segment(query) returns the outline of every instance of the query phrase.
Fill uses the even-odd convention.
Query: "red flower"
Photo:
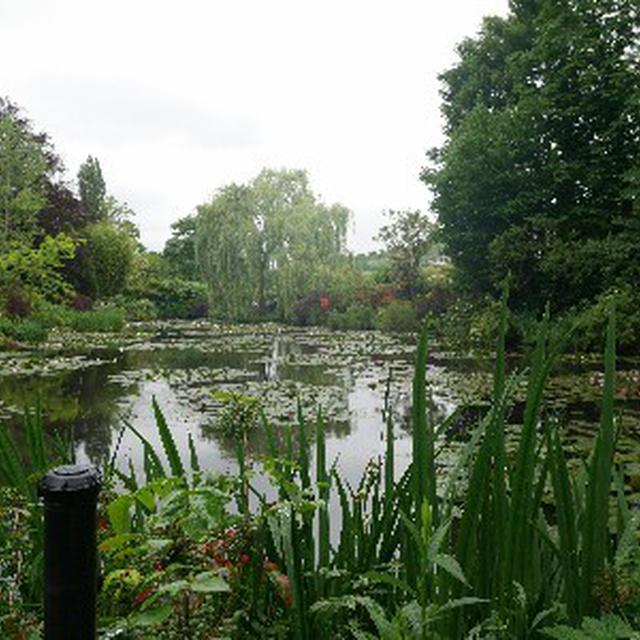
[[[250,556],[246,553],[242,553],[239,559],[241,564],[246,565],[250,562]]]
[[[324,295],[320,297],[320,307],[323,309],[328,309],[330,306],[330,302],[328,297]]]
[[[278,586],[278,590],[283,601],[284,606],[287,608],[291,608],[293,605],[293,593],[291,583],[288,577],[284,574],[278,574],[276,578]]]
[[[140,604],[146,600],[152,592],[152,588],[147,588],[145,589],[139,593],[133,601],[133,606],[136,606]]]
[[[98,529],[103,530],[107,528],[108,526],[108,522],[107,518],[103,516],[99,516],[98,518],[98,522],[97,523]]]

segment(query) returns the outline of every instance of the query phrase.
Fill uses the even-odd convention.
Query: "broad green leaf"
[[[197,574],[191,583],[191,590],[195,592],[205,593],[222,592],[227,592],[231,590],[227,582],[213,572],[209,571]]]
[[[165,622],[173,613],[173,607],[167,605],[149,610],[132,616],[129,620],[131,625],[135,627],[141,627],[156,626]]]

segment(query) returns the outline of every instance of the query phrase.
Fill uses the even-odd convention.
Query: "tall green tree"
[[[90,217],[92,222],[107,221],[118,227],[123,232],[129,236],[135,244],[139,243],[140,232],[138,228],[131,219],[136,215],[126,202],[121,202],[112,195],[108,193],[99,160],[89,155],[80,167],[78,173],[78,185],[82,206]]]
[[[418,210],[408,210],[402,211],[390,210],[385,213],[389,220],[388,224],[382,226],[376,238],[384,243],[387,251],[391,266],[391,277],[396,282],[402,283],[410,297],[417,293],[419,286],[421,265],[428,252],[435,247],[435,226],[426,215]]]
[[[163,255],[173,275],[188,280],[198,280],[198,274],[195,256],[195,245],[196,219],[195,215],[188,215],[171,224],[172,235],[165,244]]]
[[[448,251],[469,288],[479,293],[495,290],[503,279],[510,277],[515,303],[536,308],[548,298],[559,308],[587,298],[622,277],[626,267],[620,260],[613,269],[603,263],[613,238],[623,244],[632,235],[639,241],[640,215],[637,204],[640,149],[640,67],[637,44],[640,19],[637,3],[631,0],[521,0],[512,2],[509,17],[485,19],[479,38],[465,40],[459,47],[460,62],[441,76],[446,139],[443,146],[430,152],[430,165],[422,176],[434,191],[434,203]],[[600,264],[584,264],[586,254],[599,254]]]
[[[309,284],[318,265],[329,263],[344,250],[349,211],[341,205],[328,206],[318,201],[309,186],[307,172],[294,170],[265,170],[246,185],[231,185],[220,190],[210,202],[197,208],[196,229],[196,249],[197,263],[210,288],[212,309],[224,317],[236,319],[262,313],[275,303],[282,318],[287,317],[295,300]]]
[[[37,233],[37,213],[46,203],[45,191],[47,174],[50,167],[43,145],[43,141],[34,134],[28,121],[21,117],[18,108],[9,102],[0,98],[0,252],[8,250],[10,243],[15,242],[30,244]]]
[[[96,221],[104,217],[106,211],[105,207],[106,205],[105,200],[107,195],[106,186],[98,158],[88,156],[84,163],[80,166],[77,176],[80,199],[85,209],[94,217]]]
[[[255,296],[255,287],[258,259],[258,232],[252,218],[248,188],[242,185],[232,184],[220,189],[210,202],[197,207],[196,246],[196,255],[199,268],[204,275],[209,290],[211,307],[216,314],[225,319],[235,320],[250,317]]]

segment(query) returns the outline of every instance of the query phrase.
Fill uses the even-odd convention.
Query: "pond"
[[[375,332],[334,332],[319,328],[289,328],[273,325],[227,327],[206,322],[167,322],[133,325],[122,335],[58,333],[38,350],[0,353],[0,418],[19,434],[23,410],[39,401],[49,430],[66,432],[73,440],[78,460],[103,463],[117,451],[119,466],[141,468],[141,445],[131,430],[122,428],[126,420],[161,450],[152,408],[152,397],[156,398],[174,435],[184,460],[188,460],[188,433],[193,436],[201,466],[223,472],[234,472],[236,442],[218,429],[226,405],[215,392],[231,391],[260,399],[269,420],[280,429],[295,421],[298,402],[305,418],[312,424],[320,407],[327,422],[327,457],[352,484],[358,480],[369,459],[384,455],[384,399],[393,416],[396,445],[396,475],[402,472],[410,460],[410,414],[415,336],[392,335]],[[463,442],[468,431],[486,411],[491,393],[491,359],[449,353],[438,345],[431,346],[428,371],[432,413],[437,423],[464,405],[444,437]],[[565,445],[577,454],[588,452],[598,423],[603,377],[601,356],[566,358],[549,385],[546,414],[563,425]],[[617,387],[620,432],[618,450],[631,478],[640,478],[640,366],[637,360],[620,360]],[[266,452],[265,438],[258,428],[250,438],[251,451]],[[510,415],[516,423],[522,412],[522,392]],[[510,369],[523,365],[520,357],[509,358]]]

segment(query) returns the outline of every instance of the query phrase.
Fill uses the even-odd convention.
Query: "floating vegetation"
[[[145,434],[154,426],[145,422],[145,411],[139,410],[153,394],[171,413],[171,426],[193,432],[199,449],[214,448],[214,458],[231,459],[235,455],[228,415],[220,394],[236,394],[258,403],[270,423],[286,427],[299,412],[311,424],[320,406],[327,422],[328,449],[340,454],[342,464],[356,466],[383,452],[380,437],[384,430],[382,411],[386,394],[395,427],[400,470],[408,463],[401,444],[411,435],[410,392],[413,370],[414,338],[380,333],[262,325],[222,325],[201,321],[156,321],[130,324],[121,334],[76,334],[67,330],[51,332],[49,341],[32,350],[0,353],[0,416],[17,425],[24,408],[38,396],[51,428],[68,427],[74,432],[77,450],[90,457],[113,448],[123,416],[129,419]],[[442,437],[463,444],[487,411],[493,391],[490,361],[484,355],[456,354],[432,344],[429,359],[430,411],[439,422],[463,407]],[[561,426],[568,425],[562,434],[570,455],[582,455],[591,444],[600,411],[603,383],[601,356],[567,355],[548,384],[544,412]],[[621,456],[630,461],[640,453],[640,372],[637,361],[621,359],[615,396]],[[506,447],[515,437],[509,424],[521,421],[526,388],[521,384],[514,393],[514,405],[507,419]],[[506,361],[509,370],[522,365],[522,358],[514,355]],[[267,444],[256,433],[250,437],[258,451]],[[640,468],[630,471],[640,489]]]

